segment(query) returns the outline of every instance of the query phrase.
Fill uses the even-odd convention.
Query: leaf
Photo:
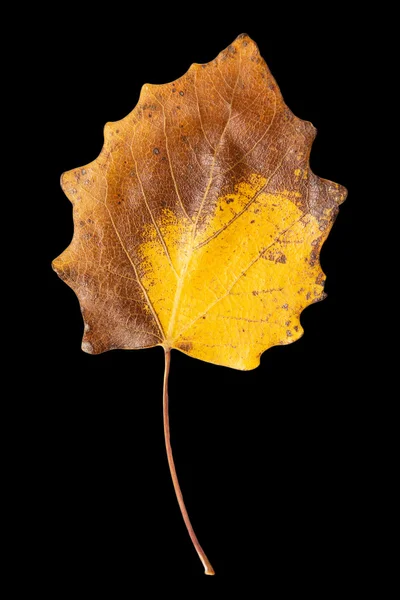
[[[116,348],[142,348],[163,345],[169,367],[171,348],[202,360],[242,370],[257,368],[262,353],[272,345],[292,343],[303,334],[299,316],[306,306],[324,298],[324,275],[319,264],[319,253],[347,191],[342,186],[317,177],[309,168],[309,154],[316,131],[312,124],[295,117],[286,104],[254,41],[242,34],[210,64],[193,64],[184,76],[167,85],[143,85],[137,107],[123,120],[105,125],[104,146],[98,158],[88,165],[63,174],[62,187],[74,206],[74,235],[71,244],[52,264],[57,273],[78,295],[85,324],[82,350],[95,354]],[[170,460],[169,425],[165,433]],[[168,398],[165,383],[164,406]]]

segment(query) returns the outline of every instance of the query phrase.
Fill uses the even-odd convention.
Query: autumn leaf
[[[324,298],[324,277],[319,260],[320,251],[347,191],[342,186],[317,177],[309,168],[309,154],[316,131],[312,124],[295,117],[286,104],[254,41],[242,34],[210,64],[193,64],[184,76],[164,86],[144,84],[137,107],[124,119],[105,125],[104,145],[99,157],[88,165],[66,172],[62,178],[62,188],[74,206],[74,235],[71,244],[52,264],[57,273],[78,295],[85,324],[82,350],[95,354],[116,348],[134,349],[160,345],[165,349],[164,416],[167,453],[175,489],[186,525],[208,575],[214,572],[190,525],[174,467],[169,439],[167,386],[171,348],[202,360],[246,371],[259,365],[261,354],[272,345],[292,343],[303,334],[299,316],[306,306]]]

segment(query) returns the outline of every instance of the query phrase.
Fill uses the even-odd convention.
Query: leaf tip
[[[239,40],[249,38],[249,35],[246,33],[242,33],[237,36],[236,40]]]

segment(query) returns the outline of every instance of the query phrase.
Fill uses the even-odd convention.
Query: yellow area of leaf
[[[299,316],[303,308],[323,295],[323,280],[317,278],[322,272],[318,262],[312,266],[307,260],[309,250],[321,234],[319,222],[311,214],[304,215],[288,197],[282,194],[259,194],[256,201],[246,208],[265,183],[265,179],[254,174],[247,183],[242,182],[237,186],[236,193],[218,199],[214,215],[205,229],[196,236],[194,224],[188,228],[186,223],[175,220],[173,214],[165,211],[161,229],[168,248],[180,250],[170,254],[178,273],[178,279],[168,264],[159,240],[156,236],[141,246],[141,253],[146,264],[143,284],[149,291],[149,297],[158,314],[166,336],[165,344],[199,359],[240,369],[252,369],[258,365],[261,353],[270,346],[293,342],[302,335]]]

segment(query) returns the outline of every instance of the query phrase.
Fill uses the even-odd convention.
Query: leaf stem
[[[178,480],[174,462],[170,440],[169,413],[168,404],[169,406],[168,389],[168,379],[170,367],[170,360],[171,352],[170,348],[164,347],[165,355],[164,388],[163,386],[163,410],[164,432],[167,456],[169,467],[174,488],[176,495],[183,519],[192,542],[204,567],[206,575],[215,575],[214,570],[210,563],[199,542],[190,521],[185,505],[181,489]]]

